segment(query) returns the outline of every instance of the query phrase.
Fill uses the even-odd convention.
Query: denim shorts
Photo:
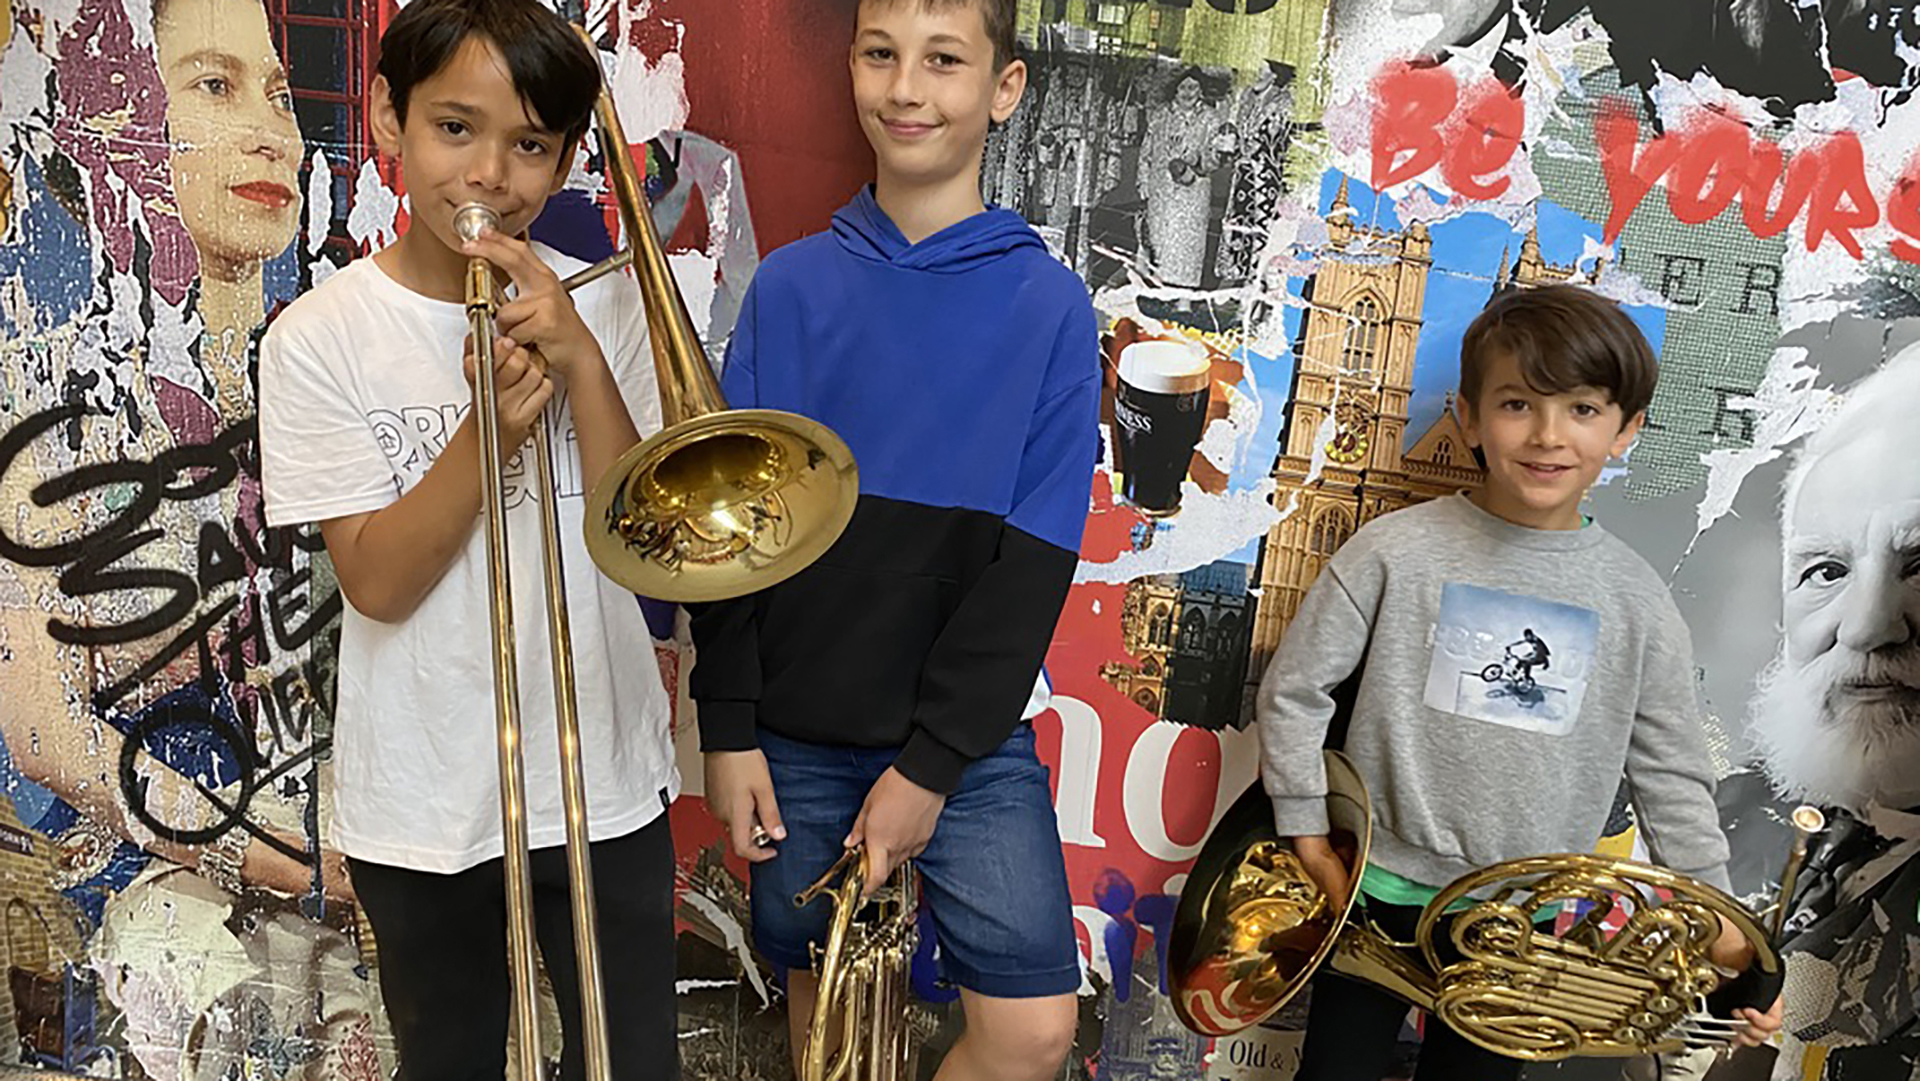
[[[996,998],[1032,998],[1077,992],[1081,982],[1069,894],[1047,770],[1037,759],[1032,726],[1023,723],[995,752],[966,766],[959,788],[947,800],[927,848],[914,862],[922,877],[922,894],[936,932],[940,976],[959,987]],[[787,835],[774,858],[751,866],[751,912],[755,945],[770,962],[788,969],[812,969],[809,943],[824,943],[833,902],[823,897],[796,909],[792,898],[832,867],[872,785],[898,756],[898,748],[860,748],[806,743],[783,738],[762,728],[759,734]]]

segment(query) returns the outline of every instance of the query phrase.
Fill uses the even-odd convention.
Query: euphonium
[[[794,897],[795,906],[804,906],[825,893],[834,903],[825,948],[816,947],[815,966],[818,984],[806,1045],[802,1052],[801,1081],[894,1081],[912,1076],[912,1050],[907,1025],[910,964],[917,945],[917,881],[910,861],[904,862],[867,903],[861,899],[868,872],[863,846],[846,851],[817,881]]]
[[[1352,899],[1338,912],[1273,826],[1271,802],[1257,781],[1224,815],[1198,856],[1181,896],[1170,943],[1169,972],[1176,1014],[1193,1031],[1220,1037],[1260,1023],[1298,993],[1324,963],[1343,976],[1373,984],[1442,1019],[1464,1037],[1496,1053],[1519,1059],[1556,1060],[1574,1055],[1627,1056],[1724,1044],[1738,1026],[1708,1011],[1706,997],[1728,981],[1705,956],[1724,919],[1752,943],[1760,986],[1777,986],[1782,962],[1756,916],[1722,891],[1677,872],[1633,861],[1576,853],[1518,859],[1478,870],[1449,883],[1423,910],[1413,943],[1395,943],[1369,925],[1352,920]],[[1356,880],[1368,859],[1371,819],[1366,784],[1343,754],[1328,751],[1328,807],[1334,845]],[[1471,904],[1454,918],[1450,938],[1464,959],[1444,964],[1436,937],[1439,922],[1458,901]]]

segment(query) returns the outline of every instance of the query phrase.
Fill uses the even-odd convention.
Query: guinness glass
[[[1115,411],[1119,463],[1124,475],[1123,497],[1149,515],[1164,516],[1179,511],[1180,486],[1205,424],[1212,368],[1206,350],[1195,342],[1149,340],[1132,343],[1121,353]]]

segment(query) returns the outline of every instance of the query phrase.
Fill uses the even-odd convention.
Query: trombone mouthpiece
[[[454,216],[453,225],[457,235],[464,241],[475,240],[488,229],[498,230],[500,223],[500,215],[491,208],[482,203],[467,203],[458,208]]]

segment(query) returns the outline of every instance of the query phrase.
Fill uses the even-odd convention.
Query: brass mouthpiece
[[[484,311],[490,319],[498,306],[492,266],[484,258],[475,256],[469,259],[465,283],[465,306],[469,312]],[[489,229],[498,231],[501,219],[498,213],[483,203],[472,202],[461,206],[454,212],[453,225],[457,235],[464,241],[475,240]]]
[[[457,209],[453,221],[453,226],[458,236],[464,241],[471,241],[477,239],[486,231],[490,229],[498,231],[501,219],[498,213],[484,204],[475,202],[465,204]]]
[[[1825,814],[1817,807],[1803,804],[1795,808],[1788,817],[1796,832],[1794,841],[1781,877],[1777,899],[1771,911],[1770,934],[1776,943],[1782,939],[1794,900],[1799,874],[1808,856],[1813,838],[1826,828],[1827,823]]]

